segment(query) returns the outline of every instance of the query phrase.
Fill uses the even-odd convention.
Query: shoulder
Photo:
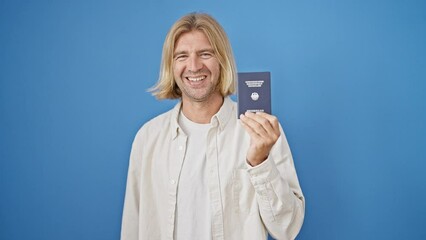
[[[169,128],[173,114],[173,109],[170,110],[155,117],[151,119],[142,125],[137,133],[136,137],[141,136],[148,135],[152,136],[152,134],[159,132],[159,131],[169,129]]]
[[[170,122],[172,118],[173,113],[173,109],[170,110],[159,115],[153,118],[147,122],[141,127],[144,128],[155,128],[159,126],[164,127],[165,124],[170,124]]]

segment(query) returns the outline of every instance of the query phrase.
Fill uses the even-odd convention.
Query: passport
[[[238,117],[243,114],[247,111],[252,112],[263,112],[271,114],[271,93],[270,76],[270,72],[242,72],[238,74],[237,96],[238,102]]]

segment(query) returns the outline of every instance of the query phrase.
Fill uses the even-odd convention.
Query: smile
[[[206,77],[207,76],[201,76],[197,77],[186,77],[186,79],[192,82],[196,82],[204,80]]]

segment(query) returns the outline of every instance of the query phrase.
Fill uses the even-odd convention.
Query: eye
[[[204,59],[208,59],[214,56],[213,55],[213,54],[209,52],[202,52],[200,55],[201,58]]]
[[[187,57],[188,56],[184,54],[180,54],[176,56],[175,55],[175,60],[178,61],[184,61]]]

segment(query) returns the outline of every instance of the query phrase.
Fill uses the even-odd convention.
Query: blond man
[[[150,91],[159,99],[180,99],[179,103],[171,110],[154,118],[143,125],[134,139],[130,159],[122,223],[121,240],[160,239],[267,239],[268,234],[277,239],[294,239],[302,226],[304,215],[304,198],[297,177],[291,153],[283,131],[276,117],[265,113],[248,113],[241,115],[239,121],[236,115],[236,105],[229,97],[235,90],[236,69],[231,47],[224,30],[216,20],[207,14],[191,13],[178,20],[170,29],[164,43],[160,76],[159,81]]]

